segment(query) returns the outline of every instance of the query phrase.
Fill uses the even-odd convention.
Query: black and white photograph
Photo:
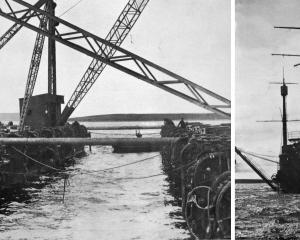
[[[235,165],[235,239],[300,239],[300,129],[299,124],[300,119],[299,102],[300,83],[299,79],[300,69],[300,17],[299,12],[300,2],[295,0],[236,0],[235,7],[236,41],[235,78],[235,150],[236,154]]]
[[[132,240],[142,239],[153,240],[231,239],[232,229],[231,174],[231,136],[232,130],[231,113],[231,88],[232,24],[231,17],[232,1],[228,0],[67,0],[0,0],[0,239],[93,240],[97,239]],[[254,121],[275,118],[280,120],[280,96],[275,90],[282,85],[267,86],[268,78],[290,88],[291,101],[297,101],[297,85],[286,85],[290,82],[296,82],[297,68],[290,65],[292,58],[287,58],[285,71],[286,83],[282,79],[281,57],[270,57],[269,46],[278,54],[282,49],[296,54],[297,31],[291,33],[285,29],[276,31],[280,39],[265,40],[261,35],[259,44],[268,52],[267,56],[253,46],[253,36],[243,36],[239,43],[246,57],[237,57],[241,62],[240,68],[245,76],[237,85],[240,97],[244,90],[253,91],[254,101],[266,102],[258,105],[239,98],[239,119],[246,119],[252,130],[264,144],[256,142],[253,134],[246,142],[241,138],[238,146],[243,147],[249,142],[253,151],[267,150],[268,154],[275,154],[280,146],[280,123],[260,125]],[[244,25],[252,11],[259,8],[258,0],[251,11],[242,3],[250,1],[238,1],[239,18]],[[291,15],[282,10],[289,18],[281,17],[277,24],[297,24],[296,7],[290,5]],[[255,124],[275,130],[271,140],[268,134],[260,136]],[[287,109],[281,111],[283,118],[287,115],[297,118],[297,109],[288,105]],[[285,180],[287,172],[294,168],[285,162],[280,177],[276,175],[279,182]],[[280,159],[284,162],[292,144],[298,144],[295,137],[294,142],[285,144]],[[262,201],[265,193],[277,199],[279,195],[263,184]],[[261,16],[256,15],[255,30],[265,34],[259,22]],[[250,128],[245,131],[242,120],[238,125],[242,130],[240,134],[249,134]],[[286,191],[295,191],[294,185],[287,181]],[[252,190],[247,189],[242,192],[243,196],[250,194]],[[287,222],[298,215],[281,218]],[[273,63],[266,66],[258,61],[264,61]],[[245,67],[249,60],[255,65]],[[265,18],[270,22],[271,13]],[[260,96],[268,90],[268,96]],[[276,165],[270,173],[276,173]],[[292,201],[297,201],[293,197],[287,196]],[[258,111],[264,113],[254,117]],[[297,213],[289,208],[292,215]],[[253,58],[248,59],[248,51]],[[267,32],[275,31],[270,27]],[[253,78],[254,72],[259,79]],[[250,85],[246,84],[251,77]]]

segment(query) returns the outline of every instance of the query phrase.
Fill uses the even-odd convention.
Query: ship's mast
[[[287,121],[286,104],[286,98],[288,94],[288,88],[286,84],[285,85],[284,71],[283,69],[283,80],[281,88],[281,95],[283,99],[283,109],[282,124],[283,140],[283,144],[282,149],[286,149],[285,148],[287,145]]]
[[[282,131],[283,139],[282,152],[284,152],[287,146],[287,119],[286,102],[286,98],[288,94],[288,89],[287,84],[298,84],[296,83],[288,82],[290,83],[285,82],[284,70],[284,66],[283,68],[283,79],[281,85],[282,83],[281,90],[281,95],[283,99],[283,106],[282,125]],[[274,54],[273,52],[272,56],[291,57],[300,57],[300,55],[292,54]],[[294,67],[298,66],[300,64],[295,64]],[[277,82],[273,84],[278,84]],[[293,121],[295,121],[294,119]],[[296,121],[298,121],[297,119]]]

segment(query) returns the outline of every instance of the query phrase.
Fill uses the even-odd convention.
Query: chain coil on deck
[[[190,167],[189,172],[185,179],[186,185],[186,197],[184,206],[184,214],[190,233],[196,238],[226,238],[230,236],[230,168],[228,168],[228,161],[231,159],[225,150],[220,152],[211,152],[198,155],[196,164]]]
[[[173,195],[182,206],[182,213],[186,221],[188,230],[195,239],[201,239],[230,238],[231,222],[231,204],[230,153],[230,138],[224,134],[219,134],[217,127],[216,134],[207,135],[195,135],[189,128],[188,130],[177,128],[170,122],[165,122],[167,126],[161,132],[162,136],[184,136],[171,146],[162,151],[164,169],[173,169],[180,166],[187,166],[182,168],[180,174],[169,175],[168,178],[171,179],[175,187]]]

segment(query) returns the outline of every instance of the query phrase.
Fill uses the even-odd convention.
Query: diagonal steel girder
[[[110,42],[117,46],[120,46],[129,33],[132,28],[135,24],[148,3],[150,0],[129,0],[127,3],[111,29],[105,39]],[[98,62],[98,59],[93,59],[71,96],[65,107],[59,120],[60,124],[64,124],[68,119],[96,81],[107,65],[103,62]],[[109,58],[110,57],[114,56],[115,50],[111,48],[108,54]],[[101,52],[98,53],[101,54]]]
[[[34,90],[35,84],[36,82],[39,69],[42,56],[43,48],[45,40],[45,36],[39,33],[37,33],[37,34],[34,47],[30,64],[29,72],[28,74],[23,102],[21,110],[19,128],[20,131],[23,131],[25,126],[25,122],[28,110],[29,103]],[[41,19],[40,23],[40,27],[45,30],[47,30],[47,24],[48,20],[46,16],[42,16]],[[45,9],[47,11],[48,11],[47,6],[46,4]]]
[[[34,11],[37,15],[32,18],[44,15],[60,24],[58,26],[64,28],[57,29],[55,35],[52,35],[48,32],[43,30],[35,23],[30,23],[25,21],[10,14],[10,9],[6,13],[0,8],[0,16],[8,19],[24,26],[36,32],[38,32],[52,39],[65,45],[89,56],[117,69],[155,86],[162,89],[221,116],[230,119],[230,113],[220,110],[222,108],[230,108],[230,100],[223,97],[166,69],[124,49],[111,43],[68,22],[59,18],[53,16],[44,11],[37,8],[21,0],[7,0],[18,4],[26,9]],[[169,84],[173,84],[186,86],[192,94],[192,96],[186,94],[170,87]],[[208,102],[204,100],[203,94],[204,94],[223,103],[222,105],[218,105],[216,106],[208,104]],[[108,57],[108,51],[112,48],[116,52],[114,57]],[[155,74],[155,71],[165,75],[162,79]],[[129,62],[129,63],[134,63],[129,66],[124,65]]]
[[[22,25],[16,23],[6,31],[5,34],[0,37],[0,49],[2,49],[16,34],[22,27]],[[10,14],[19,14],[25,12],[25,14],[20,17],[26,19],[27,22],[34,14],[31,10],[27,10],[25,11],[13,12]],[[34,5],[35,7],[40,8],[49,0],[39,0]]]

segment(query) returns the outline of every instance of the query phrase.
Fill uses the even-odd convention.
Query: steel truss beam
[[[38,73],[40,65],[45,39],[45,35],[41,34],[42,33],[37,33],[37,35],[31,60],[30,65],[29,71],[27,79],[26,87],[21,110],[20,119],[19,130],[22,131],[24,130],[26,117],[27,115],[30,99],[33,93]],[[45,15],[41,17],[40,25],[40,29],[47,30],[47,18]],[[48,10],[46,4],[45,8],[46,12]]]
[[[146,6],[150,0],[130,0],[122,11],[117,20],[109,32],[105,39],[116,46],[120,46],[136,22]],[[63,125],[65,123],[82,100],[96,81],[106,66],[105,62],[101,62],[94,58],[78,84],[70,99],[67,103],[62,113],[61,118],[59,122]],[[107,57],[113,57],[116,50],[107,46],[101,46],[104,50],[108,52]],[[101,54],[100,50],[97,54]],[[104,49],[109,47],[110,49]]]
[[[4,35],[0,37],[0,49],[2,49],[13,37],[22,27],[22,25],[15,23],[12,27],[7,30]],[[11,11],[11,13],[10,14],[16,17],[20,14],[25,12],[25,14],[21,16],[26,22],[35,14],[33,11],[29,10],[20,10],[22,11]],[[38,8],[40,8],[49,0],[39,0],[34,6]],[[9,4],[10,7],[8,7],[12,10],[11,7]]]
[[[219,109],[230,107],[230,100],[227,99],[209,90],[155,64],[143,58],[117,46],[68,22],[53,16],[44,11],[37,8],[21,0],[7,0],[10,2],[15,2],[26,10],[30,10],[37,14],[32,16],[33,19],[44,15],[60,24],[56,30],[55,35],[52,35],[48,32],[43,30],[35,22],[31,23],[27,22],[22,19],[10,14],[11,10],[5,11],[0,7],[0,16],[1,16],[42,34],[61,43],[102,62],[128,74],[173,94],[201,107],[224,117],[230,119],[230,114]],[[166,81],[169,81],[177,85],[185,85],[192,94],[191,96],[170,87]],[[223,103],[219,108],[212,106],[205,101],[204,102],[203,93]],[[115,51],[115,57],[109,57],[109,54],[111,50]],[[157,75],[157,73],[162,74],[166,77],[161,78]],[[129,66],[124,65],[129,62]],[[164,81],[163,84],[159,82]],[[173,82],[178,81],[178,83]]]

